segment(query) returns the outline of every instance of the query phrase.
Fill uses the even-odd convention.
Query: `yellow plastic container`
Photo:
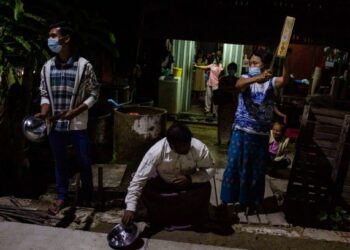
[[[182,68],[174,67],[173,70],[173,75],[176,77],[181,77],[182,75]]]

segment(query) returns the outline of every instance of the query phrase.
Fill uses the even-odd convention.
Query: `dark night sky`
[[[119,51],[123,60],[134,62],[136,55],[138,41],[142,40],[142,45],[150,44],[152,40],[158,41],[167,38],[214,42],[223,42],[243,44],[262,44],[275,46],[279,40],[284,20],[287,15],[296,17],[293,34],[292,43],[324,45],[348,49],[350,45],[350,33],[346,31],[350,25],[348,15],[350,8],[350,1],[340,0],[315,0],[311,1],[301,0],[217,0],[213,1],[205,0],[129,0],[124,2],[107,0],[92,1],[72,0],[62,0],[58,3],[68,6],[75,6],[74,10],[78,12],[80,5],[88,9],[88,15],[92,17],[97,14],[108,20],[110,24],[110,29],[115,32]],[[24,0],[28,8],[34,4],[29,0]],[[56,1],[36,0],[43,2],[57,3]]]
[[[193,40],[253,44],[261,43],[274,44],[278,42],[285,16],[289,15],[296,17],[294,32],[295,36],[292,41],[296,43],[306,43],[328,45],[348,48],[350,44],[350,33],[346,31],[350,25],[350,20],[348,16],[350,12],[350,1],[344,0],[315,0],[311,1],[301,0],[192,0],[128,0],[124,2],[107,0],[92,1],[72,0],[61,0],[60,3],[78,6],[87,6],[90,13],[97,13],[109,20],[120,41],[128,43],[140,36],[144,38],[172,38]],[[140,25],[144,13],[144,25],[140,34]],[[31,0],[24,0],[29,4]],[[37,0],[44,2],[48,0]]]

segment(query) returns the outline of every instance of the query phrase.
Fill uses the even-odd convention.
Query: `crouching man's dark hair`
[[[166,134],[167,140],[169,143],[170,144],[174,144],[178,142],[190,142],[193,136],[190,130],[186,125],[179,123],[173,123],[168,129]]]

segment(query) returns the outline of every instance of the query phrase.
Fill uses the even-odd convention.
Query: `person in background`
[[[279,104],[275,103],[274,108],[274,112],[277,116],[275,117],[279,120],[282,120],[284,124],[287,124],[287,115],[283,113],[279,110],[278,105]]]
[[[266,47],[259,47],[254,49],[249,61],[249,70],[248,74],[243,74],[237,81],[236,88],[240,90],[238,103],[228,155],[228,160],[223,177],[221,193],[221,199],[225,208],[226,204],[239,202],[240,208],[248,214],[259,212],[264,197],[266,168],[268,158],[269,136],[273,117],[274,97],[275,90],[283,87],[288,81],[288,63],[284,63],[282,76],[278,77],[273,77],[269,67],[272,60],[272,54]]]
[[[162,55],[161,70],[161,74],[165,76],[169,76],[172,72],[171,72],[173,67],[174,61],[175,63],[174,57],[172,53],[172,45],[170,39],[166,39],[165,42],[165,46],[163,50],[161,51],[164,51],[164,55]]]
[[[135,64],[135,65],[132,70],[128,80],[131,92],[130,93],[130,98],[131,100],[135,100],[140,94],[140,88],[142,88],[142,69],[140,64]]]
[[[287,156],[288,150],[289,139],[286,135],[286,125],[283,123],[279,122],[275,122],[273,125],[271,132],[270,130],[269,147],[269,160],[268,169],[269,173],[273,174],[276,170],[281,169],[287,168],[290,165],[291,161]]]
[[[281,95],[280,91],[278,91],[275,93],[274,100],[274,115],[273,122],[277,121],[283,123],[287,126],[287,118],[288,118],[286,114],[281,111],[282,110],[283,110],[281,102]]]
[[[128,191],[125,199],[126,207],[122,222],[127,225],[133,222],[135,218],[135,212],[140,211],[139,198],[147,210],[148,219],[152,224],[166,226],[172,225],[179,226],[200,223],[208,217],[208,209],[211,190],[211,186],[209,181],[215,172],[213,160],[206,145],[197,139],[193,138],[192,134],[188,127],[179,123],[174,123],[167,131],[166,137],[160,140],[151,147],[145,155],[138,168],[128,188]]]
[[[57,194],[57,199],[48,210],[52,214],[56,214],[65,206],[67,199],[69,174],[68,163],[67,146],[72,143],[78,160],[81,180],[82,182],[82,205],[89,206],[93,200],[93,188],[90,149],[90,145],[87,131],[88,111],[96,102],[98,98],[100,84],[98,83],[91,63],[84,58],[77,56],[74,52],[74,30],[65,22],[60,22],[50,26],[49,32],[48,45],[49,49],[56,55],[45,63],[41,71],[41,81],[40,85],[41,101],[41,112],[35,115],[43,119],[55,117],[52,127],[48,128],[49,140],[55,163],[55,171]]]
[[[193,87],[192,85],[193,97],[194,101],[198,101],[200,97],[201,94],[205,92],[206,88],[205,83],[206,82],[205,77],[205,70],[198,68],[195,71],[194,76]],[[208,62],[203,53],[203,51],[199,50],[195,58],[195,64],[201,66],[205,66],[209,63]]]
[[[218,51],[214,59],[213,63],[210,64],[206,66],[200,66],[196,64],[194,66],[200,69],[210,69],[209,78],[206,85],[205,106],[204,114],[205,113],[206,114],[211,112],[211,110],[215,117],[217,114],[217,107],[216,105],[212,105],[212,99],[213,91],[217,89],[218,89],[219,79],[220,74],[224,69],[222,64],[220,54],[221,56],[221,51]]]
[[[238,95],[239,93],[235,86],[238,78],[235,75],[237,71],[237,64],[233,62],[227,66],[227,75],[220,78],[219,81],[219,85],[218,89],[213,91],[213,103],[218,106],[218,130],[217,128],[218,136],[218,145],[220,145],[223,139],[227,140],[226,142],[228,146],[231,136],[232,126],[234,119],[234,115],[236,111],[238,100]]]

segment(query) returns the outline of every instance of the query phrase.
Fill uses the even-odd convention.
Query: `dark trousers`
[[[92,172],[91,168],[90,149],[90,143],[88,137],[87,130],[76,130],[78,131],[60,132],[56,131],[52,131],[49,135],[49,139],[55,163],[55,173],[57,193],[58,199],[63,200],[67,198],[69,180],[68,157],[67,146],[72,142],[77,157],[82,185],[82,189],[83,199],[88,201],[92,199],[93,191]]]
[[[150,222],[159,225],[180,225],[197,224],[202,222],[208,218],[208,212],[211,190],[210,182],[190,184],[191,186],[182,190],[177,188],[173,185],[166,183],[159,176],[148,181],[145,187],[141,198],[142,202],[147,209]]]

